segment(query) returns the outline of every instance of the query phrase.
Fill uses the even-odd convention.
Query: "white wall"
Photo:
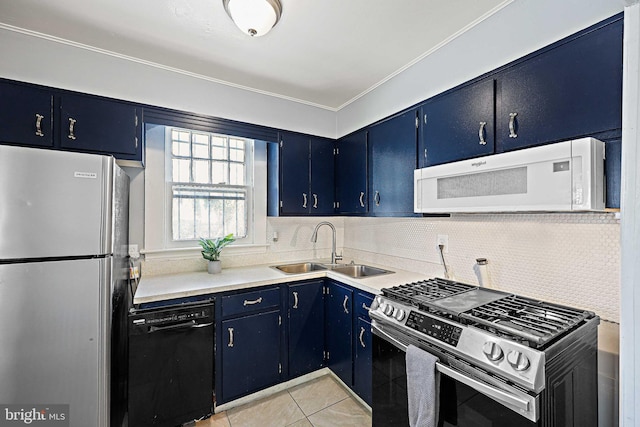
[[[11,31],[0,27],[0,77],[153,105],[284,129],[331,137],[335,137],[335,112],[222,84],[194,76],[177,72],[68,44],[58,42],[28,34]]]
[[[624,0],[516,0],[509,5],[468,31],[415,64],[390,80],[339,111],[337,115],[337,135],[342,136],[369,124],[512,61],[622,11],[624,6]]]

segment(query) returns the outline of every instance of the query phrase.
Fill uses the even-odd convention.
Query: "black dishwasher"
[[[195,420],[205,418],[213,413],[214,361],[214,299],[210,299],[196,303],[185,304],[156,308],[134,310],[129,315],[129,361],[128,426],[133,427],[172,427]]]

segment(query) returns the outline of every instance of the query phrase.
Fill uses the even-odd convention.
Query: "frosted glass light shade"
[[[280,18],[282,10],[281,4],[279,0],[223,0],[225,9],[238,28],[246,34],[257,37],[265,35],[273,28]]]

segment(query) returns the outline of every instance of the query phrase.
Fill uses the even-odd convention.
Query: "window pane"
[[[172,132],[172,139],[175,140],[179,141],[190,142],[190,132],[173,129]]]
[[[196,237],[206,237],[210,235],[209,222],[209,202],[208,195],[205,191],[197,194],[198,196],[195,201],[195,233]]]
[[[212,149],[211,158],[219,160],[228,160],[227,147],[227,138],[216,136],[212,136]]]
[[[197,158],[208,159],[209,157],[209,139],[207,135],[197,134],[193,134],[193,157]]]
[[[172,162],[173,174],[173,179],[172,177],[173,182],[185,182],[187,183],[191,181],[190,172],[190,160],[186,159],[176,159],[174,158]]]
[[[245,185],[245,168],[244,164],[238,163],[229,163],[230,171],[230,176],[229,185]]]
[[[189,240],[195,238],[194,231],[194,192],[192,191],[179,190],[174,192],[174,196],[172,213],[173,237],[174,240]]]
[[[175,156],[189,157],[190,155],[190,147],[188,142],[184,142],[176,140],[172,140],[172,154]]]
[[[229,159],[232,161],[244,162],[245,144],[243,140],[234,139],[230,139],[229,143],[230,145],[230,152]]]
[[[210,227],[210,238],[222,237],[226,235],[224,231],[223,224],[223,206],[224,200],[220,197],[216,198],[211,198],[209,204],[210,202],[210,215],[209,219]]]
[[[228,179],[228,170],[229,164],[225,162],[221,162],[214,161],[212,164],[212,175],[211,182],[214,184],[229,184]]]
[[[205,160],[193,160],[193,182],[196,183],[205,183],[203,184],[209,183],[209,161]]]

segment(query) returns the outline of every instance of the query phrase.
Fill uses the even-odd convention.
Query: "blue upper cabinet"
[[[309,137],[305,135],[283,132],[280,141],[280,155],[279,159],[280,177],[280,215],[297,215],[308,214],[310,203],[309,185],[310,175],[309,148]]]
[[[367,131],[361,131],[354,134],[349,135],[338,140],[335,166],[336,168],[336,198],[337,212],[345,214],[365,214],[368,212],[369,198],[367,187]]]
[[[65,94],[61,97],[59,125],[60,129],[61,147],[66,149],[102,153],[108,153],[119,159],[132,160],[138,160],[142,158],[142,148],[139,137],[139,122],[138,113],[135,106],[110,100],[100,99],[85,96]]]
[[[622,106],[622,76],[623,20],[615,21],[587,31],[549,48],[497,75],[496,124],[496,149],[500,152],[584,136],[621,128]]]
[[[0,82],[0,142],[12,144],[45,147],[53,147],[54,143],[53,132],[53,96],[50,92],[30,86],[14,84],[6,82]]]
[[[290,132],[282,132],[280,142],[280,153],[279,158],[280,180],[279,192],[280,196],[279,215],[328,215],[334,213],[334,141],[328,139]]]
[[[463,159],[492,154],[494,150],[494,79],[487,79],[435,97],[424,103],[420,108],[420,122],[418,159],[419,167],[425,167]]]
[[[329,215],[334,213],[335,195],[335,177],[334,172],[335,154],[335,141],[331,139],[312,137],[310,141],[310,168],[311,172],[310,189],[310,208],[309,213],[313,215]]]
[[[369,128],[369,178],[370,204],[369,213],[375,216],[394,216],[413,215],[413,177],[416,166],[417,136],[417,109],[412,109],[373,126]]]

